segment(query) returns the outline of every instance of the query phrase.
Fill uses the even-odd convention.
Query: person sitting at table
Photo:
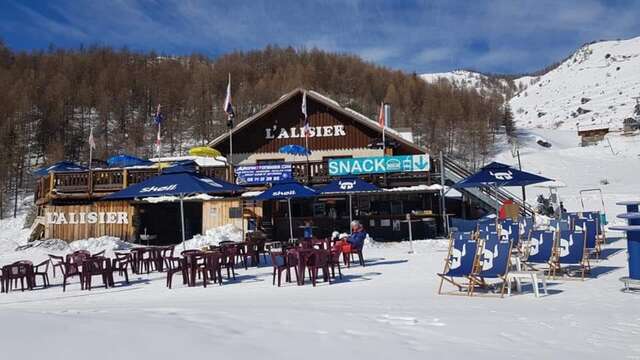
[[[367,234],[362,225],[358,220],[353,220],[351,223],[351,228],[352,232],[346,240],[350,244],[352,248],[361,249],[367,236]]]

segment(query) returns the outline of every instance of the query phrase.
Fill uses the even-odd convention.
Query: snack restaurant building
[[[317,189],[335,179],[355,176],[376,186],[379,190],[354,194],[351,198],[352,218],[360,220],[372,237],[380,242],[408,239],[410,222],[414,238],[431,238],[443,233],[442,188],[436,159],[432,159],[425,149],[388,127],[384,130],[377,122],[325,96],[310,90],[295,89],[254,115],[236,124],[234,128],[211,142],[210,146],[221,152],[229,162],[205,163],[196,158],[197,173],[242,185],[246,192],[221,196],[193,194],[184,200],[187,238],[219,226],[231,223],[249,233],[258,231],[271,240],[286,240],[289,236],[289,214],[293,219],[294,237],[302,237],[305,226],[311,226],[315,237],[328,237],[334,231],[349,232],[349,196],[338,194],[293,200],[290,215],[286,201],[254,201],[254,197],[277,181],[294,180]],[[35,199],[40,212],[33,236],[41,238],[57,238],[69,241],[105,235],[115,236],[128,241],[156,244],[170,244],[180,242],[179,209],[175,199],[139,199],[112,201],[101,200],[104,196],[157,175],[160,170],[152,168],[104,169],[50,174],[38,180]],[[279,149],[287,145],[306,146],[311,152],[308,156],[282,153]],[[459,213],[462,208],[459,199],[446,198],[447,213]],[[303,94],[306,98],[306,108],[310,130],[308,140],[304,135]]]

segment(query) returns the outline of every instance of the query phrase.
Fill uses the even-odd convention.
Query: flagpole
[[[93,145],[90,141],[89,146],[90,148],[89,153],[89,170],[93,169],[92,168],[92,155]],[[90,130],[90,135],[91,141],[93,141],[93,137],[92,128]]]

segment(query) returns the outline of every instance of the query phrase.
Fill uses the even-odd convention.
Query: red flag
[[[379,115],[378,119],[378,123],[380,127],[384,128],[385,126],[385,120],[384,107],[384,103],[381,103]]]

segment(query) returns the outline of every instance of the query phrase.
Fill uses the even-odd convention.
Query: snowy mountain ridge
[[[612,130],[620,130],[625,119],[637,116],[634,112],[640,92],[640,36],[633,39],[595,42],[583,46],[555,68],[540,76],[525,76],[511,80],[499,77],[495,78],[476,72],[464,70],[420,75],[426,82],[435,82],[439,79],[446,79],[460,86],[477,88],[479,92],[513,90],[504,92],[503,96],[508,99],[517,126],[523,128],[573,129],[591,127],[608,127]],[[506,86],[494,86],[486,85],[498,83]]]
[[[525,128],[550,128],[573,129],[591,126],[604,126],[614,130],[620,130],[625,119],[634,117],[635,97],[640,96],[640,37],[627,40],[606,41],[585,45],[556,68],[534,80],[532,84],[511,99],[510,104],[517,126]]]

